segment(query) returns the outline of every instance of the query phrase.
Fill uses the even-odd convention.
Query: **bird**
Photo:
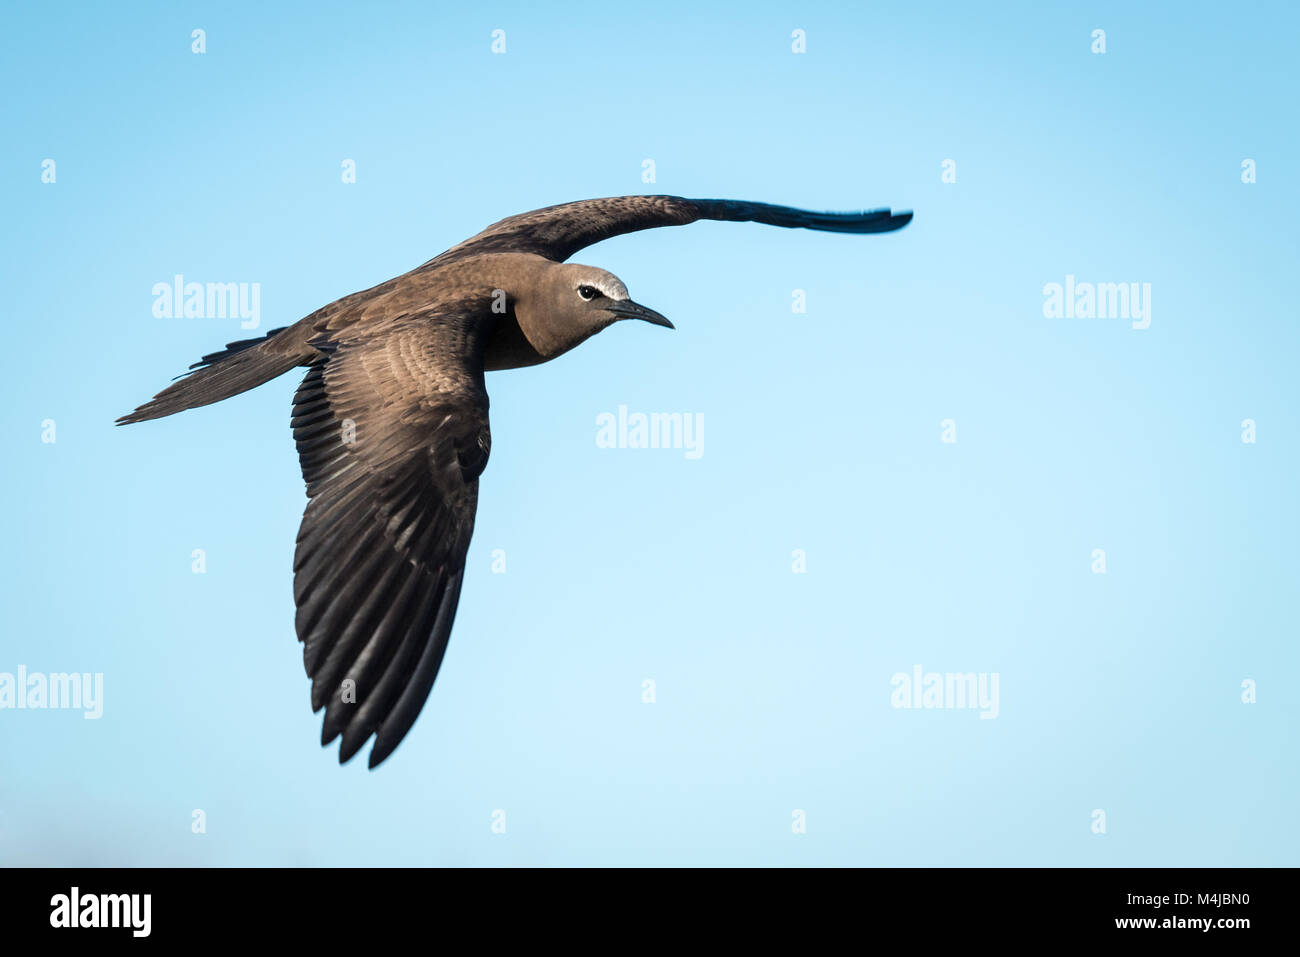
[[[347,763],[373,737],[368,767],[377,768],[406,736],[429,696],[447,647],[459,599],[477,507],[479,478],[487,464],[491,445],[485,372],[528,367],[557,358],[619,320],[638,320],[673,329],[667,317],[632,300],[622,280],[602,269],[566,261],[593,243],[635,231],[712,220],[855,234],[895,232],[913,219],[911,211],[817,212],[766,203],[644,195],[581,200],[507,217],[403,275],[336,300],[290,325],[204,356],[170,386],[116,422],[120,425],[150,420],[228,399],[302,366],[307,370],[293,397],[291,424],[308,497],[293,554],[295,625],[311,687],[312,712],[323,712],[321,744],[339,743],[339,763]]]

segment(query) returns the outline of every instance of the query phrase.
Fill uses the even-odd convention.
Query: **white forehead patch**
[[[611,274],[595,274],[582,279],[580,283],[595,286],[603,295],[612,300],[625,300],[630,297],[624,284]]]

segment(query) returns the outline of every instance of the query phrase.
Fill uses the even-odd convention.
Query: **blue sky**
[[[0,709],[0,864],[432,864],[1297,865],[1296,813],[1297,343],[1296,14],[1289,5],[958,4],[658,4],[621,10],[595,5],[164,5],[7,7],[0,39],[5,147],[0,153],[7,342],[0,355],[6,459],[0,672],[103,674],[102,718],[67,710]],[[259,284],[261,329],[288,324],[331,300],[404,272],[502,216],[566,200],[641,192],[764,200],[818,209],[915,208],[916,221],[899,235],[852,237],[717,222],[626,236],[580,252],[678,327],[619,324],[551,365],[490,375],[493,442],[453,640],[431,698],[407,740],[376,773],[321,748],[293,626],[292,552],[305,498],[287,420],[297,373],[219,405],[120,430],[111,424],[205,353],[249,334],[232,318],[157,318],[152,288],[180,273],[191,281]],[[897,709],[891,678],[922,671],[998,675],[997,718],[969,708]],[[702,424],[703,450],[599,448],[596,418],[618,410],[686,413]],[[1115,318],[1045,318],[1045,285],[1149,283],[1150,327]]]

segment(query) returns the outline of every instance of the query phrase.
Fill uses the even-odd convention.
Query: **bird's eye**
[[[590,301],[600,294],[598,290],[593,286],[584,284],[578,287],[578,292],[581,298],[585,301]]]

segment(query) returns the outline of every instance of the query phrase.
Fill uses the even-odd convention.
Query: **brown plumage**
[[[709,220],[746,221],[851,234],[896,231],[911,220],[910,212],[819,213],[759,203],[639,195],[562,204],[507,218],[404,275],[337,300],[290,326],[204,357],[190,373],[118,421],[118,425],[157,418],[231,397],[302,365],[309,369],[295,395],[292,424],[308,496],[294,557],[296,625],[312,687],[312,710],[325,708],[322,745],[341,735],[340,762],[349,760],[373,734],[370,768],[384,761],[408,731],[428,696],[446,648],[457,606],[475,514],[478,482],[491,448],[484,371],[531,366],[562,354],[619,319],[636,318],[672,328],[665,317],[631,301],[621,281],[605,271],[563,262],[589,244],[631,231]]]

